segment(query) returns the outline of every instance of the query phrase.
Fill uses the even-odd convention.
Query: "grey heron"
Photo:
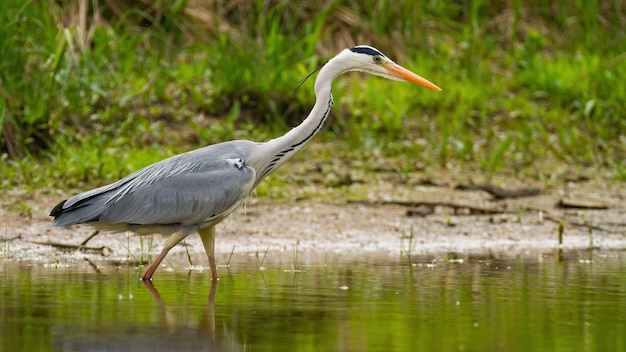
[[[316,100],[312,109],[302,123],[282,136],[265,142],[256,142],[245,140],[236,140],[211,145],[171,157],[150,165],[111,184],[81,193],[61,202],[52,209],[50,215],[54,217],[54,225],[59,227],[85,223],[99,229],[117,232],[131,231],[140,234],[160,233],[169,236],[161,252],[143,274],[141,278],[149,281],[161,262],[173,247],[194,232],[198,232],[207,253],[213,280],[218,279],[214,254],[215,226],[235,211],[262,180],[296,154],[320,131],[330,112],[333,102],[331,91],[332,81],[338,76],[349,71],[360,71],[394,80],[410,82],[437,91],[442,90],[427,80],[398,65],[378,50],[370,46],[360,45],[340,52],[322,66],[314,85]]]

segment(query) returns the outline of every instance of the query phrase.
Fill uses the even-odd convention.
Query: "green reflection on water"
[[[292,271],[293,265],[270,264],[262,271],[255,264],[233,263],[230,269],[221,268],[214,304],[208,302],[211,285],[209,272],[159,271],[155,277],[156,292],[152,292],[139,282],[136,268],[93,267],[80,261],[61,267],[46,267],[40,264],[4,263],[1,281],[0,347],[5,351],[88,350],[189,350],[392,351],[572,351],[626,351],[626,253],[595,255],[593,262],[579,261],[575,255],[561,263],[550,257],[544,260],[500,260],[468,258],[461,262],[436,261],[404,258],[374,262],[331,263],[300,266],[301,272]]]

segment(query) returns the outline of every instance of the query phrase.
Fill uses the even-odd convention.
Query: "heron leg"
[[[214,253],[215,245],[215,226],[209,226],[211,227],[197,230],[200,236],[206,252],[207,253],[212,274],[212,280],[215,281],[218,279]]]
[[[183,232],[176,232],[171,234],[168,239],[164,247],[160,253],[153,262],[143,274],[140,279],[145,281],[150,280],[152,276],[162,261],[170,250],[188,235]]]

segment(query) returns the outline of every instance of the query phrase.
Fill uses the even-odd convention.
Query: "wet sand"
[[[240,260],[300,262],[357,260],[365,261],[402,256],[457,257],[476,255],[495,258],[552,256],[560,247],[564,253],[590,250],[626,251],[626,219],[625,192],[620,184],[592,183],[568,185],[567,195],[560,189],[545,190],[537,196],[497,201],[483,191],[460,191],[447,187],[391,184],[383,183],[374,187],[358,186],[335,197],[326,195],[323,200],[312,198],[281,203],[266,197],[251,197],[239,211],[217,227],[216,254],[218,265]],[[55,229],[47,212],[66,194],[29,194],[14,190],[1,196],[0,222],[4,228],[0,255],[6,260],[29,261],[44,263],[59,263],[88,259],[102,265],[109,263],[135,263],[157,255],[166,239],[157,235],[151,240],[128,233],[124,234],[100,233],[85,244],[91,248],[105,247],[102,252],[84,252],[60,249],[43,243],[78,245],[95,231],[84,225]],[[187,246],[179,245],[170,252],[162,268],[183,269],[189,267],[188,252],[197,268],[206,267],[207,261],[199,237],[193,234],[186,241]],[[456,211],[446,206],[432,207],[433,213],[425,216],[409,215],[413,208],[396,204],[408,201],[451,202],[476,206],[504,208],[509,210],[500,214],[470,214],[462,209]],[[555,206],[562,197],[600,201],[608,205],[608,209],[565,209]],[[563,244],[558,244],[559,219],[564,221]],[[358,194],[358,201],[346,201]],[[522,207],[534,209],[522,211]]]

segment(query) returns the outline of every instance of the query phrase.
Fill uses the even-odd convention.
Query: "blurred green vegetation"
[[[5,0],[0,3],[0,141],[0,188],[23,186],[35,188],[70,188],[106,184],[152,162],[197,147],[234,138],[265,140],[281,134],[306,116],[315,99],[311,80],[296,92],[299,80],[342,48],[367,43],[380,49],[397,62],[444,88],[441,94],[405,84],[351,74],[339,79],[334,88],[336,103],[327,132],[316,139],[334,148],[341,139],[343,151],[325,153],[330,157],[344,157],[367,169],[371,159],[399,158],[398,173],[410,172],[424,164],[439,168],[453,163],[491,175],[512,170],[532,170],[524,174],[541,179],[560,166],[604,170],[617,179],[626,179],[626,30],[626,1],[511,0],[502,2],[378,1],[215,1],[189,0],[138,2],[123,0],[39,1]]]

